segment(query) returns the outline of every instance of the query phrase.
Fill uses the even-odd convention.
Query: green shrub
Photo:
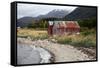
[[[92,29],[90,30],[85,30],[80,33],[85,36],[89,35],[96,34],[96,30]]]
[[[79,41],[73,41],[70,43],[74,46],[83,47],[87,47],[85,48],[90,47],[95,47],[96,45],[96,43],[91,40],[93,39],[86,39],[88,38],[84,39],[86,38],[83,39]]]
[[[54,38],[57,40],[57,43],[62,44],[69,44],[76,47],[96,47],[96,39],[95,34],[91,34],[93,35],[85,35],[87,36],[82,35],[70,36],[63,36],[60,37],[58,36]]]
[[[62,37],[56,39],[58,43],[63,44],[69,44],[73,41],[72,40],[71,38],[60,38]]]
[[[86,36],[91,34],[91,32],[87,31],[81,32],[82,34],[82,35]]]

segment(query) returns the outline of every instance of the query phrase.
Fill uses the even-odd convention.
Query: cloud
[[[43,15],[55,9],[58,9],[67,10],[71,12],[72,11],[76,8],[78,7],[68,6],[62,6],[52,5],[48,5],[34,4],[28,4],[18,3],[17,8],[17,19],[18,19],[25,16],[34,17],[38,16],[39,15]]]

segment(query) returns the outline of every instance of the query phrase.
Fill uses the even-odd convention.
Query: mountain
[[[33,22],[31,21],[34,21],[34,18],[32,17],[24,17],[17,20],[17,26],[24,27]]]
[[[69,14],[69,11],[65,10],[55,9],[53,10],[48,13],[44,15],[40,15],[36,17],[36,19],[49,18],[53,18],[51,17],[56,18],[62,18]]]
[[[96,17],[97,13],[95,12],[97,12],[96,8],[92,7],[79,7],[77,8],[72,12],[64,17],[66,20],[73,20],[84,19],[89,18]]]
[[[68,16],[69,11],[65,10],[59,10],[61,9],[57,10],[59,9],[55,9],[53,10],[48,13],[44,15],[40,15],[36,17],[24,17],[17,20],[17,26],[22,27],[28,26],[31,22],[32,24],[34,20],[35,21],[36,24],[37,22],[36,21],[39,21],[40,19],[51,18],[62,18],[66,16],[67,14]]]
[[[66,15],[68,15],[69,11],[65,10],[62,10],[56,9],[54,10],[53,10],[47,14],[46,13],[46,17],[52,17],[61,18],[65,16]]]

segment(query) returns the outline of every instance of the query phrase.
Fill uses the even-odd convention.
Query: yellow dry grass
[[[48,35],[47,30],[39,30],[31,29],[27,29],[23,28],[25,29],[22,28],[18,30],[17,35],[19,37],[29,37],[33,40],[44,39],[54,39],[58,42],[56,43],[65,44],[70,44],[75,46],[79,46],[92,47],[90,46],[95,47],[96,45],[96,34],[94,33],[95,34],[83,35],[82,34],[76,35],[67,35],[59,36],[57,35],[52,37],[48,37]]]
[[[28,29],[18,29],[17,35],[18,37],[21,36],[19,37],[23,36],[24,38],[24,36],[34,38],[40,38],[47,37],[47,31],[45,30],[40,30]]]

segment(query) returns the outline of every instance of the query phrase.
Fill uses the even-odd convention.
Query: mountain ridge
[[[97,9],[93,7],[79,7],[77,8],[72,12],[64,17],[65,19],[72,20],[84,19],[94,17],[96,17],[97,13]]]

